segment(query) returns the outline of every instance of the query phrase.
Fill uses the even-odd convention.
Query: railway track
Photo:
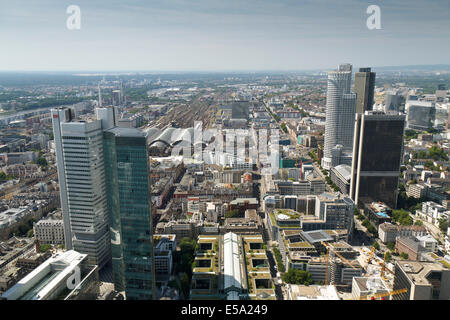
[[[216,111],[216,107],[214,107],[214,100],[203,100],[201,96],[197,96],[192,102],[187,105],[180,105],[173,108],[162,118],[157,122],[159,123],[158,127],[161,128],[165,127],[169,125],[173,122],[179,127],[184,128],[193,127],[195,121],[202,121],[204,128],[208,127],[212,121],[211,121],[215,115]]]

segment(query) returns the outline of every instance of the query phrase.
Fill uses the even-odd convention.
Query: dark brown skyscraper
[[[374,99],[374,91],[376,74],[375,72],[371,72],[371,68],[361,68],[355,74],[354,92],[356,93],[356,112],[361,114],[365,111],[369,111],[373,109]]]
[[[405,123],[405,115],[397,114],[386,114],[382,112],[368,111],[363,114],[356,114],[354,137],[352,172],[350,191],[350,196],[355,202],[355,204],[360,205],[365,202],[382,201],[392,208],[396,208],[397,202],[397,192],[400,169],[403,153],[403,138]]]

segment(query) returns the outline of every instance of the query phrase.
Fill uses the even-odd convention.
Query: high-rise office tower
[[[398,191],[398,182],[403,152],[403,139],[405,123],[405,115],[396,113],[386,114],[383,112],[367,111],[363,114],[356,114],[352,169],[351,177],[350,195],[357,205],[364,203],[376,201],[382,201],[392,208],[396,208]]]
[[[84,254],[88,254],[89,263],[97,265],[101,268],[110,260],[109,216],[107,206],[105,176],[103,153],[103,133],[102,120],[96,120],[88,122],[82,121],[75,121],[72,110],[68,108],[57,108],[51,110],[55,143],[58,174],[60,189],[61,203],[64,225],[65,243],[66,249],[72,249]]]
[[[151,203],[149,188],[149,165],[147,147],[147,135],[139,129],[116,127],[104,132],[105,163],[107,182],[108,204],[110,215],[111,247],[112,251],[113,274],[115,290],[124,291],[127,300],[153,299],[155,294],[155,285],[152,232]]]
[[[367,111],[373,110],[374,98],[374,92],[376,72],[371,72],[371,68],[360,68],[358,72],[355,73],[354,90],[356,94],[356,113],[363,113]]]
[[[339,66],[337,71],[328,72],[328,81],[326,109],[325,142],[324,140],[324,156],[322,160],[322,165],[325,169],[329,169],[342,163],[351,165],[351,155],[353,143],[353,135],[356,95],[350,91],[351,87],[352,67],[350,64],[344,64]]]
[[[435,123],[436,117],[436,108],[434,102],[422,101],[408,101],[405,105],[405,110],[407,114],[407,128],[417,130],[426,130],[433,127]]]
[[[399,112],[402,101],[402,97],[399,93],[398,91],[393,90],[391,91],[387,91],[385,97],[385,104],[384,111],[387,112],[394,111]]]
[[[119,90],[113,90],[112,93],[112,104],[115,106],[120,106],[122,103],[121,91]]]

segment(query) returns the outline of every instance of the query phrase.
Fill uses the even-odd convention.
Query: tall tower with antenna
[[[124,104],[125,102],[123,91],[123,82],[121,79],[120,84],[120,105]]]
[[[100,84],[98,84],[98,107],[102,107],[102,100],[101,91]]]

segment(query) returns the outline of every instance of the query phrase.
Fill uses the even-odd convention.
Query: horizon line
[[[112,69],[82,70],[83,69],[75,70],[66,69],[50,70],[41,69],[37,70],[0,70],[0,73],[79,73],[145,73],[242,73],[283,72],[322,72],[333,68],[335,67],[329,67],[327,68],[295,69],[209,69],[201,70],[197,69],[173,70],[156,70],[143,69],[139,70],[133,69],[124,69],[116,70]],[[364,67],[389,69],[390,68],[424,67],[432,68],[433,67],[450,68],[450,63],[448,64],[418,64],[396,65],[372,66],[364,65]],[[362,68],[363,66],[357,66]]]

